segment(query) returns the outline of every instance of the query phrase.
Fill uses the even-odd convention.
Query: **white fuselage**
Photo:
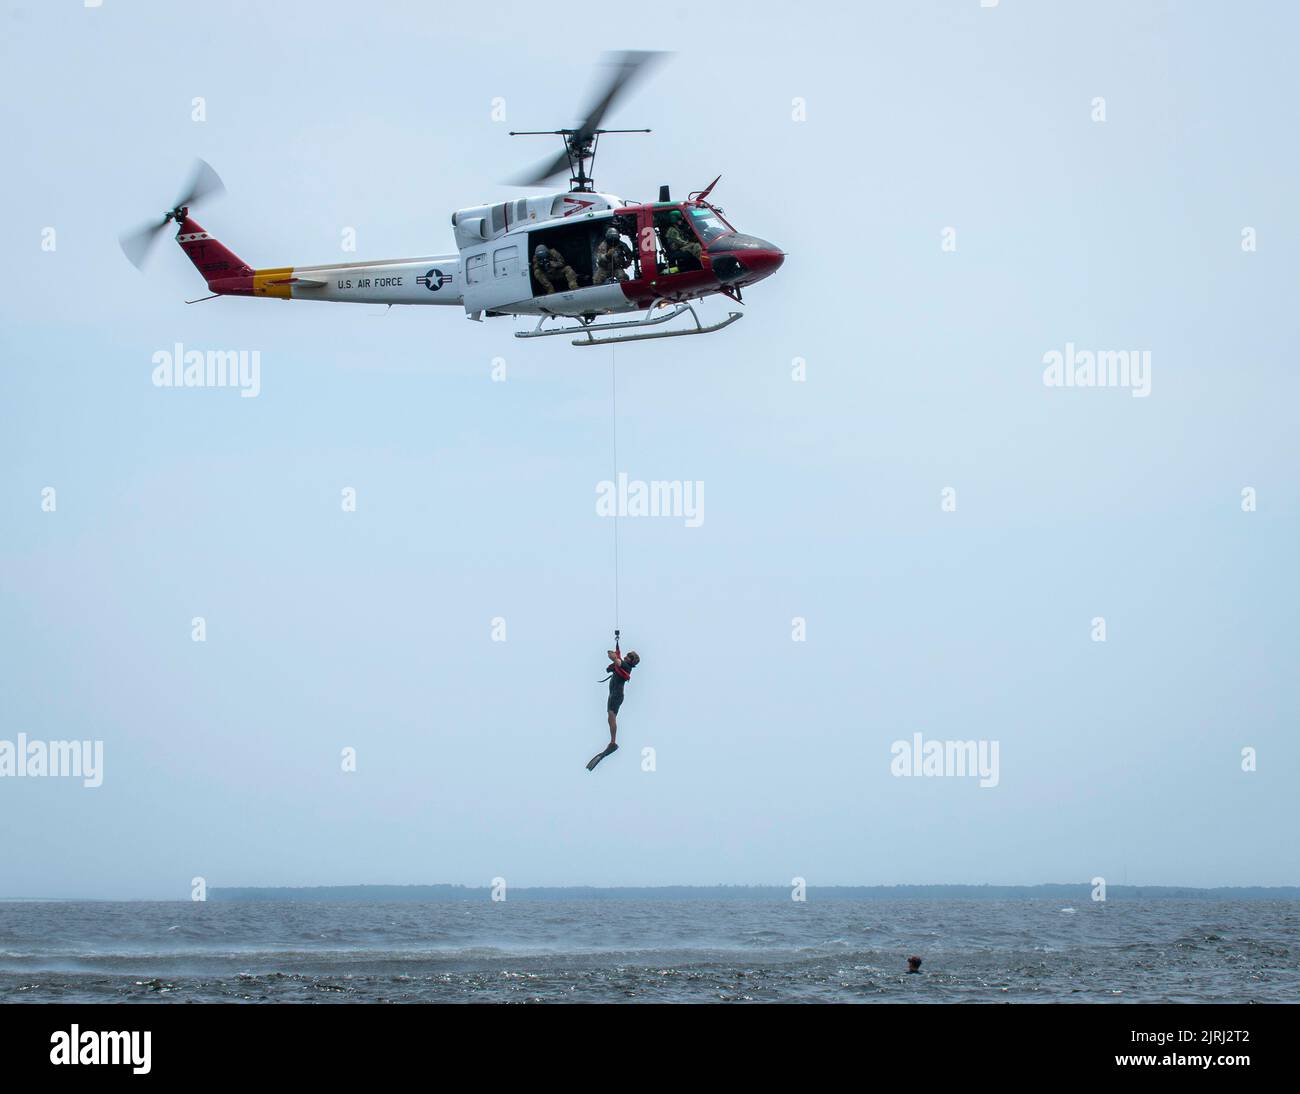
[[[285,273],[290,299],[410,305],[454,305],[463,307],[470,318],[481,319],[483,314],[558,315],[599,314],[627,311],[635,308],[616,282],[571,290],[559,285],[553,294],[537,295],[531,275],[531,233],[576,225],[584,220],[607,219],[623,205],[619,198],[607,194],[566,192],[459,210],[452,218],[458,253],[414,258],[296,267]]]
[[[460,258],[454,255],[447,255],[294,268],[290,289],[292,298],[344,302],[420,305],[462,305]]]

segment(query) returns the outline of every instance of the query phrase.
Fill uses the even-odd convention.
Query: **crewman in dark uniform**
[[[702,267],[700,260],[702,248],[687,225],[680,211],[674,210],[670,215],[669,226],[665,235],[665,242],[669,257],[675,264],[681,264],[682,256],[689,256],[685,264],[687,268],[697,269]]]
[[[627,268],[632,264],[633,256],[631,251],[622,240],[617,229],[612,226],[606,229],[603,240],[598,246],[595,253],[595,270],[592,281],[593,285],[603,284],[608,281],[624,281],[628,279]]]
[[[548,296],[557,291],[554,282],[562,278],[566,281],[570,290],[575,290],[579,287],[576,273],[559,250],[540,244],[535,248],[532,272],[534,277]]]

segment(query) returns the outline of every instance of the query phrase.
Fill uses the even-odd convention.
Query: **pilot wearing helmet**
[[[578,289],[577,275],[559,250],[539,244],[535,249],[532,267],[532,274],[548,296],[557,291],[553,281],[563,278],[570,290]]]
[[[598,246],[595,253],[595,270],[592,281],[592,285],[599,285],[611,281],[628,281],[627,268],[632,264],[633,258],[632,252],[623,242],[617,229],[612,226],[606,229],[603,240]]]
[[[685,265],[689,268],[700,268],[700,257],[702,253],[702,246],[695,238],[679,210],[673,210],[669,215],[669,223],[665,236],[665,243],[669,258],[680,266],[684,257],[688,259]]]

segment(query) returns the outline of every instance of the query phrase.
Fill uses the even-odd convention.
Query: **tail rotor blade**
[[[153,246],[168,223],[167,218],[160,222],[152,221],[135,230],[119,235],[119,243],[126,258],[138,269],[143,269]]]
[[[197,159],[190,179],[185,191],[161,221],[153,220],[132,231],[119,235],[119,243],[126,258],[138,269],[143,269],[153,247],[164,228],[174,219],[179,225],[189,207],[207,198],[219,196],[225,192],[225,186],[213,168],[201,159]]]
[[[187,207],[207,198],[224,194],[225,186],[213,168],[202,159],[196,159],[194,171],[186,192],[175,204],[175,208]]]

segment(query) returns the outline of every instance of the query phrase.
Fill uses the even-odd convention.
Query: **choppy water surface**
[[[1129,901],[1067,906],[1058,901],[958,902],[587,901],[568,903],[509,900],[498,903],[0,903],[0,1001],[413,1002],[492,1001],[1015,1001],[1300,1001],[1300,902]],[[914,952],[924,957],[923,975],[906,975],[905,958]]]

